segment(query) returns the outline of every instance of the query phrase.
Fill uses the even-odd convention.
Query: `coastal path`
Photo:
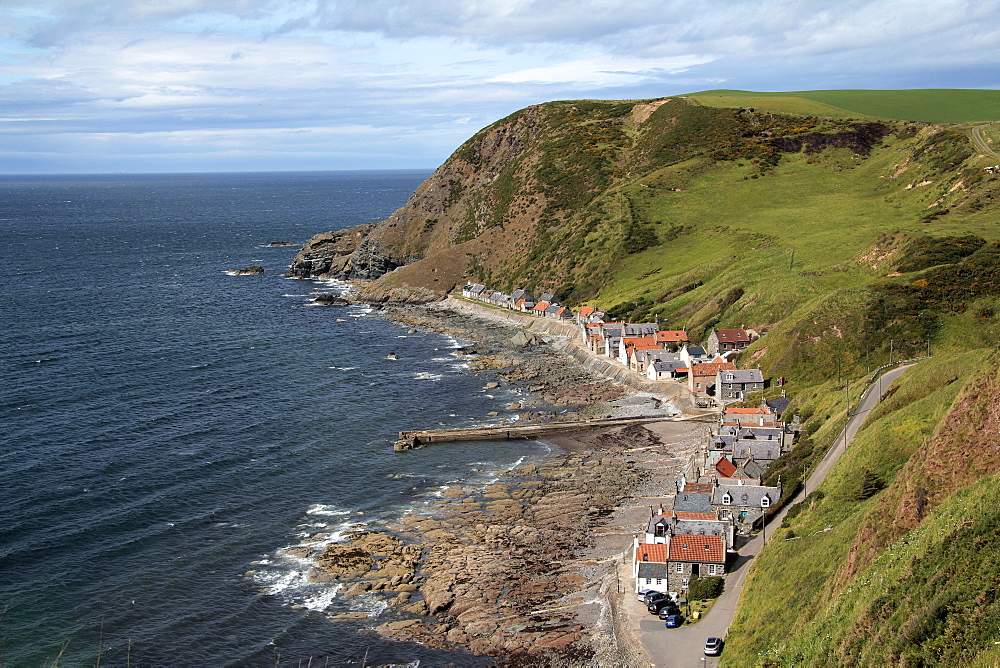
[[[976,146],[978,150],[988,156],[996,158],[1000,158],[1000,154],[990,148],[989,144],[983,133],[984,127],[990,124],[979,124],[971,127],[970,135],[973,142]]]
[[[727,578],[724,592],[703,619],[696,624],[675,629],[666,629],[661,621],[647,612],[644,605],[638,602],[635,595],[629,592],[625,604],[632,628],[638,630],[640,639],[657,668],[695,668],[719,665],[719,657],[704,657],[703,650],[706,639],[713,636],[725,638],[733,618],[742,588],[753,561],[769,535],[766,531],[759,533],[742,548],[734,565]],[[851,415],[844,429],[806,483],[803,489],[769,524],[775,527],[780,526],[789,508],[805,499],[807,490],[816,490],[833,466],[849,445],[869,414],[899,375],[913,364],[909,364],[887,372],[867,388],[856,411]]]

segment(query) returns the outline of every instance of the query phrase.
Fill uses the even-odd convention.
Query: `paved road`
[[[638,628],[642,642],[658,668],[694,668],[719,665],[719,658],[703,656],[704,642],[711,636],[724,637],[732,621],[742,587],[753,560],[764,544],[764,535],[759,533],[741,549],[735,565],[727,577],[725,590],[709,613],[697,624],[676,629],[666,629],[661,621],[649,614],[633,594],[628,604],[628,613],[634,628]],[[847,448],[871,411],[896,378],[908,368],[911,364],[887,372],[877,381],[867,388],[858,407],[833,445],[808,480],[803,490],[776,516],[768,524],[767,538],[772,537],[774,528],[779,527],[789,508],[803,499],[808,490],[815,490],[841,455]]]
[[[1000,158],[1000,154],[993,150],[986,139],[983,135],[983,130],[986,124],[972,126],[971,131],[971,137],[973,142],[980,151],[986,155]]]

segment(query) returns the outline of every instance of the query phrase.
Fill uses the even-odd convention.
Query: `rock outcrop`
[[[228,272],[232,275],[259,275],[264,273],[264,268],[259,265],[249,265],[242,269],[233,269]]]

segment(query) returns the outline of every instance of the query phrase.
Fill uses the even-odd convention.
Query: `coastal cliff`
[[[309,241],[295,259],[287,275],[298,277],[324,275],[350,280],[373,280],[372,293],[397,288],[422,288],[442,295],[468,279],[505,285],[518,283],[580,299],[595,294],[631,256],[662,243],[661,221],[642,212],[622,189],[666,166],[693,159],[706,162],[746,160],[765,172],[782,152],[817,151],[831,145],[866,154],[895,128],[885,123],[848,123],[698,106],[682,99],[660,99],[634,102],[554,102],[526,108],[481,130],[455,151],[388,220],[336,232],[321,233]],[[661,190],[669,186],[659,182],[641,185]],[[668,224],[663,231],[667,236],[678,233]],[[670,183],[668,191],[681,190]]]
[[[750,327],[763,334],[738,360],[783,383],[765,389],[765,399],[786,391],[808,437],[770,467],[767,483],[794,489],[826,454],[876,369],[904,358],[922,358],[878,408],[828,480],[793,511],[757,560],[727,638],[726,653],[735,664],[837,662],[847,665],[993,665],[1000,657],[991,644],[1000,607],[988,593],[1000,587],[1000,571],[977,559],[993,541],[996,413],[996,341],[1000,339],[1000,236],[996,224],[1000,191],[995,155],[970,141],[975,128],[883,119],[820,118],[741,108],[708,108],[679,98],[633,102],[559,101],[522,110],[482,130],[459,148],[391,217],[379,223],[315,237],[297,257],[289,275],[365,280],[359,296],[381,302],[436,299],[468,280],[506,291],[518,287],[554,293],[565,305],[597,304],[615,319],[683,328],[698,342],[716,327]],[[900,592],[901,574],[915,574]]]

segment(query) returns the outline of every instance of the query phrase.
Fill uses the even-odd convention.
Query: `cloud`
[[[229,154],[240,141],[247,155],[257,151],[263,161],[300,151],[315,169],[317,150],[330,150],[330,166],[344,166],[347,154],[398,155],[392,144],[432,168],[473,131],[524,106],[553,99],[655,97],[720,87],[772,90],[829,88],[990,87],[1000,84],[1000,9],[995,2],[963,0],[659,0],[203,0],[4,0],[0,9],[0,132],[24,154],[34,145],[44,157],[92,149],[87,132],[101,145],[122,147],[106,155],[138,160],[140,147],[179,156],[180,137],[199,137],[203,148],[184,155]]]

